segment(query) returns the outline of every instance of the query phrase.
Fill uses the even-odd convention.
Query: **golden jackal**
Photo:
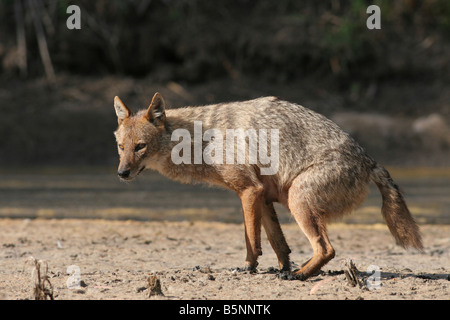
[[[118,120],[118,128],[115,133],[120,159],[118,174],[122,180],[132,180],[145,169],[153,169],[168,177],[185,183],[198,181],[221,186],[235,191],[241,200],[244,218],[247,253],[245,263],[246,269],[256,269],[258,256],[262,254],[261,247],[261,224],[265,230],[278,259],[280,270],[290,271],[289,249],[272,203],[279,202],[289,210],[310,242],[313,249],[313,257],[295,273],[297,279],[307,279],[335,256],[335,252],[327,236],[326,221],[340,217],[361,205],[367,195],[369,180],[374,181],[383,196],[382,214],[397,243],[404,247],[423,248],[418,227],[411,215],[399,190],[386,169],[375,162],[352,138],[329,119],[302,106],[284,101],[274,97],[266,97],[248,101],[166,110],[163,97],[156,92],[148,109],[134,114],[115,96],[114,105]]]

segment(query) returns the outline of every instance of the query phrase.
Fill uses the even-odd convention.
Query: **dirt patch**
[[[243,225],[213,222],[149,222],[65,219],[61,220],[46,219],[24,220],[1,219],[0,250],[0,299],[34,299],[33,291],[34,285],[32,265],[25,263],[31,256],[48,264],[47,277],[52,286],[54,300],[102,299],[162,299],[169,300],[192,299],[259,299],[263,300],[332,299],[449,299],[450,226],[422,225],[425,247],[425,252],[406,251],[396,246],[386,227],[382,225],[352,225],[334,224],[329,227],[330,238],[337,252],[336,258],[323,268],[320,274],[306,281],[292,280],[283,280],[278,271],[276,257],[267,240],[263,237],[263,255],[256,273],[243,272],[238,268],[244,266],[245,246]],[[298,267],[310,257],[311,249],[306,238],[295,224],[284,224],[283,229],[292,251],[291,257],[294,267]],[[350,284],[347,275],[349,258],[354,265],[353,273],[357,278],[356,284]]]

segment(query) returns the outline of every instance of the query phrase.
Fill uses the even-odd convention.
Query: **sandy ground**
[[[211,222],[146,222],[79,219],[0,219],[0,299],[34,299],[33,264],[30,257],[45,261],[41,268],[41,278],[45,277],[45,263],[48,267],[47,276],[53,288],[53,295],[55,300],[104,299],[164,299],[175,300],[186,299],[213,300],[232,299],[285,300],[356,299],[360,300],[385,299],[450,299],[450,225],[422,225],[425,247],[424,253],[403,250],[395,245],[385,225],[355,225],[335,224],[329,225],[329,235],[337,253],[336,258],[323,268],[320,274],[305,281],[279,279],[276,257],[264,235],[263,240],[263,251],[257,273],[240,272],[235,269],[243,266],[245,255],[243,224]],[[311,249],[305,237],[295,224],[284,224],[283,229],[292,251],[291,258],[294,266],[298,267],[310,257]],[[345,262],[348,258],[352,260],[358,270],[357,275],[359,284],[351,286],[344,273]],[[149,297],[150,290],[148,279],[154,276],[159,280],[162,294]],[[371,268],[376,271],[367,272]]]

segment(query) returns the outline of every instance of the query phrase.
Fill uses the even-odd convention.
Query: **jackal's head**
[[[141,172],[146,168],[146,162],[159,151],[160,137],[165,130],[164,126],[165,118],[165,104],[164,100],[160,94],[156,93],[153,98],[151,103],[147,110],[143,110],[134,115],[116,95],[114,101],[114,106],[118,120],[118,129],[114,132],[117,142],[120,159],[120,163],[118,169],[118,175],[123,180],[132,180]]]

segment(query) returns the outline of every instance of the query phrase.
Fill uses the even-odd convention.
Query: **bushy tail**
[[[371,176],[372,179],[376,184],[382,195],[383,202],[382,209],[382,214],[392,235],[393,235],[397,243],[398,244],[405,248],[411,247],[422,251],[423,249],[422,241],[418,226],[411,215],[403,197],[398,187],[392,179],[388,171],[378,164],[373,170]]]

